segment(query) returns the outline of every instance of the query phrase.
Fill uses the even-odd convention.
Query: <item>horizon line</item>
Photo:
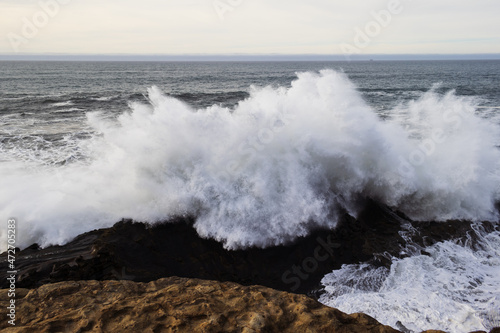
[[[335,54],[82,54],[48,53],[38,53],[34,54],[22,53],[11,54],[7,53],[3,54],[0,53],[0,61],[111,61],[364,61],[405,60],[500,60],[500,53],[456,53],[445,54],[441,53],[417,54],[355,54],[351,55]]]

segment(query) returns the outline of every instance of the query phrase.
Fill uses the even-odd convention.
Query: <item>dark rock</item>
[[[401,322],[402,321],[397,321],[396,324],[396,328],[402,332],[403,333],[412,333],[412,331],[405,327]]]
[[[324,275],[344,264],[369,262],[377,266],[390,266],[392,258],[420,254],[424,247],[446,239],[473,239],[469,222],[457,221],[443,223],[431,222],[414,222],[384,206],[369,202],[363,213],[356,219],[346,214],[335,230],[318,230],[292,244],[264,249],[254,248],[232,251],[225,250],[219,242],[200,238],[192,226],[194,218],[178,218],[169,222],[153,225],[123,220],[110,228],[92,231],[81,235],[63,246],[51,246],[41,249],[35,244],[16,254],[19,288],[34,288],[44,284],[70,280],[131,280],[141,282],[148,282],[164,277],[173,276],[235,282],[245,285],[259,284],[280,290],[309,294],[314,297],[320,293],[320,281]],[[5,253],[0,256],[0,288],[6,288],[7,257]],[[494,228],[493,224],[485,224],[485,228]]]

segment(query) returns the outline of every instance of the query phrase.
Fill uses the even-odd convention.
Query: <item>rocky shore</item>
[[[295,333],[299,332],[344,333],[393,333],[400,332],[388,326],[382,325],[368,315],[360,313],[346,314],[336,309],[327,307],[304,295],[282,292],[262,286],[242,286],[235,283],[171,277],[147,283],[140,283],[129,281],[74,281],[49,284],[31,290],[19,288],[16,312],[17,321],[15,328],[3,320],[0,324],[1,332],[32,333],[77,332],[238,332],[246,333],[257,332]],[[7,315],[7,290],[0,290],[0,316],[4,319]],[[445,333],[440,331],[426,331],[426,333]],[[499,328],[490,333],[500,333]]]
[[[337,310],[324,306],[307,296],[277,291],[269,288],[258,286],[242,286],[234,283],[170,277],[147,283],[139,283],[128,281],[84,281],[49,284],[30,291],[22,290],[16,314],[19,319],[15,328],[9,328],[6,322],[2,321],[0,328],[8,332],[206,332],[362,332],[392,333],[397,331],[387,326],[382,325],[372,318],[363,314],[348,315]],[[6,317],[6,295],[2,295],[0,316]]]
[[[254,248],[232,251],[225,250],[221,244],[213,240],[200,238],[192,226],[193,219],[181,218],[152,226],[147,224],[124,220],[110,228],[95,230],[81,235],[63,246],[50,246],[42,249],[36,244],[16,253],[17,286],[23,288],[33,288],[49,283],[84,280],[132,280],[138,282],[147,282],[171,276],[235,282],[244,285],[261,285],[284,291],[314,295],[323,276],[345,264],[368,262],[382,266],[390,266],[392,257],[402,257],[414,254],[425,254],[424,247],[446,239],[474,239],[469,221],[451,221],[446,223],[428,222],[413,222],[383,206],[371,202],[358,220],[346,215],[335,230],[319,230],[291,244],[263,249]],[[0,257],[0,288],[7,288],[7,256],[4,252]],[[485,222],[482,227],[490,230],[499,226]]]
[[[366,332],[398,332],[363,314],[348,315],[322,305],[314,300],[321,291],[320,281],[323,276],[344,264],[370,262],[375,265],[390,266],[391,258],[425,253],[424,247],[446,239],[462,239],[475,242],[469,221],[451,221],[446,223],[426,222],[414,223],[404,216],[383,206],[370,202],[357,220],[347,215],[335,230],[320,230],[291,244],[264,249],[252,248],[234,251],[225,250],[219,242],[200,238],[192,227],[193,218],[181,218],[152,226],[142,223],[124,220],[107,229],[95,230],[81,235],[63,246],[50,246],[42,249],[36,244],[16,253],[18,312],[19,324],[9,332],[82,332],[86,331],[107,332],[171,332]],[[0,255],[0,289],[8,287],[6,253]],[[482,228],[492,230],[499,225],[483,223]],[[5,317],[6,306],[2,303],[0,314]],[[5,289],[1,293],[1,302],[7,299]],[[2,328],[7,328],[6,322],[2,321]]]

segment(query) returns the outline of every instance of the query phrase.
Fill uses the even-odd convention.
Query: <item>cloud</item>
[[[69,4],[62,6],[58,14],[28,43],[22,45],[22,52],[33,53],[53,52],[58,53],[153,53],[158,54],[213,53],[312,53],[326,54],[339,52],[339,44],[352,41],[357,27],[361,29],[372,19],[371,12],[383,10],[391,0],[360,1],[316,0],[308,2],[300,0],[239,0],[173,0],[169,1],[157,0],[138,1],[134,0],[72,0]],[[473,2],[461,0],[421,1],[399,0],[405,9],[362,51],[366,53],[461,53],[500,52],[500,44],[497,35],[500,25],[497,15],[500,11],[500,2],[491,0],[480,0]],[[33,14],[40,10],[39,1],[1,1],[0,8],[4,18],[0,23],[0,31],[20,34],[24,20],[30,20]],[[214,7],[215,1],[221,1],[231,7],[221,16]],[[7,38],[0,40],[0,53],[10,53],[12,49]],[[47,2],[57,0],[41,0]]]

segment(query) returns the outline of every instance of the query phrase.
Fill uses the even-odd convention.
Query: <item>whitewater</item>
[[[45,148],[33,155],[33,150],[1,144],[0,157],[0,217],[18,219],[18,246],[61,244],[84,232],[112,225],[122,218],[154,223],[178,216],[196,216],[195,228],[200,236],[221,241],[228,250],[286,244],[319,228],[334,228],[344,211],[356,218],[366,199],[375,200],[403,213],[415,221],[444,221],[454,219],[476,221],[498,221],[497,203],[500,198],[499,120],[493,109],[480,109],[480,98],[459,96],[453,91],[442,93],[434,86],[416,99],[398,104],[382,116],[366,102],[354,84],[341,71],[299,72],[290,87],[270,86],[249,88],[249,97],[228,108],[218,104],[196,109],[156,87],[148,88],[147,103],[134,102],[116,118],[100,112],[87,112],[85,121],[90,135],[83,138],[68,136],[64,146],[52,146],[48,143],[37,142]],[[396,327],[395,317],[410,330],[437,328],[455,331],[484,328],[486,317],[499,306],[500,292],[499,234],[481,234],[483,246],[479,251],[467,245],[446,242],[427,249],[431,256],[415,256],[395,261],[387,271],[369,267],[347,266],[324,277],[325,292],[320,301],[346,312],[366,312],[382,322]],[[361,273],[379,282],[367,289],[350,287],[338,292],[336,282]],[[477,279],[483,281],[470,291],[448,290],[450,281],[461,290]],[[6,229],[1,230],[1,245],[7,244]],[[423,308],[441,312],[427,313]],[[406,303],[397,302],[404,296]],[[481,296],[473,296],[478,289]]]
[[[377,267],[367,264],[344,265],[341,269],[326,275],[322,281],[325,290],[319,301],[326,305],[337,308],[347,313],[360,312],[367,313],[383,323],[406,332],[419,332],[438,328],[447,332],[463,333],[481,330],[487,331],[500,325],[500,232],[496,231],[488,233],[479,224],[475,224],[471,233],[478,238],[478,242],[473,242],[471,234],[465,242],[451,241],[441,242],[425,248],[425,255],[418,251],[403,259],[393,258],[391,268]]]

